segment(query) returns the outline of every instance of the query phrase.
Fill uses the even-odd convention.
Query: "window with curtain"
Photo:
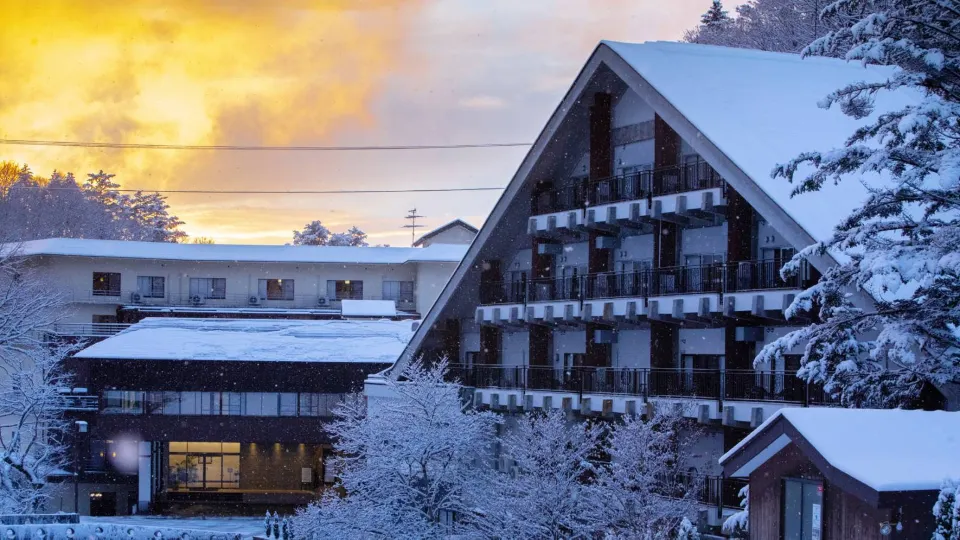
[[[226,278],[190,278],[189,287],[189,292],[190,296],[199,296],[208,299],[225,299],[226,295]]]
[[[391,300],[403,302],[412,302],[414,299],[414,281],[396,281],[390,280],[388,281],[383,281],[382,288],[382,298],[385,300]]]
[[[327,280],[327,297],[331,300],[337,300],[352,299],[359,300],[363,299],[363,281],[351,280]]]
[[[263,300],[294,300],[294,279],[260,279],[258,283],[258,290],[259,298]]]
[[[138,276],[137,281],[137,291],[143,298],[163,298],[165,295],[165,278],[161,276]]]

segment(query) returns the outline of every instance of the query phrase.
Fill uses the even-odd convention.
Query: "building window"
[[[207,299],[226,299],[226,278],[190,278],[189,287],[189,292],[191,297],[198,296]]]
[[[298,395],[295,393],[281,393],[279,396],[279,401],[280,407],[279,412],[280,416],[297,416],[298,410],[297,406],[298,404]]]
[[[345,300],[343,299],[359,300],[363,299],[363,281],[351,280],[327,280],[327,294],[329,299],[334,300]]]
[[[391,300],[399,302],[414,302],[414,281],[383,281],[382,288],[382,296],[384,300]]]
[[[142,414],[144,410],[144,405],[143,400],[144,396],[143,392],[135,391],[129,391],[111,390],[104,392],[104,413],[135,414]]]
[[[294,279],[259,279],[259,298],[262,300],[294,300]]]
[[[819,540],[822,536],[822,512],[823,486],[818,482],[790,479],[785,479],[783,489],[782,523],[783,529],[783,538],[789,540]]]
[[[165,278],[161,276],[138,276],[137,281],[137,292],[144,298],[163,298],[165,295]]]
[[[247,416],[279,416],[279,393],[261,393],[255,392],[253,393],[243,393],[244,397],[242,415]]]
[[[93,283],[92,292],[94,296],[120,296],[121,292],[121,274],[114,272],[93,272]]]

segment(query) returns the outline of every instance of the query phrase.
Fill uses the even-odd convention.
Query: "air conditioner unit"
[[[191,295],[189,299],[191,304],[194,305],[200,305],[204,304],[205,300],[205,298],[201,295]]]
[[[249,305],[259,305],[261,301],[259,297],[255,295],[251,295],[248,300]]]
[[[328,304],[328,299],[325,297],[319,297],[318,300],[318,305],[321,306],[327,306]]]
[[[131,295],[131,302],[135,304],[138,304],[142,302],[142,295],[138,292],[132,292]]]

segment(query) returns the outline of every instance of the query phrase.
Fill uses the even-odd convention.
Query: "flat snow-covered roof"
[[[148,318],[119,333],[76,353],[79,358],[146,360],[194,360],[389,363],[395,361],[413,334],[412,321],[364,320],[214,319]]]
[[[865,67],[861,63],[821,57],[802,58],[798,55],[675,42],[628,43],[603,41],[695,126],[703,137],[709,140],[767,193],[792,218],[816,240],[828,239],[835,225],[866,199],[867,191],[857,178],[848,178],[839,185],[826,185],[822,195],[802,195],[791,199],[790,194],[795,185],[769,176],[776,165],[786,162],[807,151],[828,151],[841,146],[854,131],[881,113],[919,99],[919,95],[908,91],[878,94],[876,111],[865,120],[856,120],[843,114],[837,105],[825,111],[817,105],[830,93],[856,81],[884,81],[895,68],[873,66]],[[804,179],[802,168],[798,173],[798,180]]]
[[[767,428],[781,418],[789,422],[810,445],[833,467],[879,492],[891,491],[938,490],[944,478],[960,478],[960,412],[829,408],[784,408],[776,413],[720,458],[721,465],[730,459],[757,438]],[[751,460],[748,467],[742,467],[736,476],[746,476],[763,461]],[[760,456],[764,449],[755,449]],[[774,441],[773,446],[784,446]]]
[[[22,254],[29,256],[44,255],[198,261],[326,263],[385,264],[400,264],[412,262],[459,262],[465,255],[468,245],[436,244],[423,248],[401,247],[356,247],[322,246],[201,244],[186,244],[89,239],[52,238],[24,242],[20,247]]]

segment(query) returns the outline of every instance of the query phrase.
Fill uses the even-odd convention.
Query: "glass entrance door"
[[[784,483],[782,516],[783,520],[783,539],[788,540],[820,540],[822,533],[822,523],[823,485],[818,482],[803,480],[785,479]]]

